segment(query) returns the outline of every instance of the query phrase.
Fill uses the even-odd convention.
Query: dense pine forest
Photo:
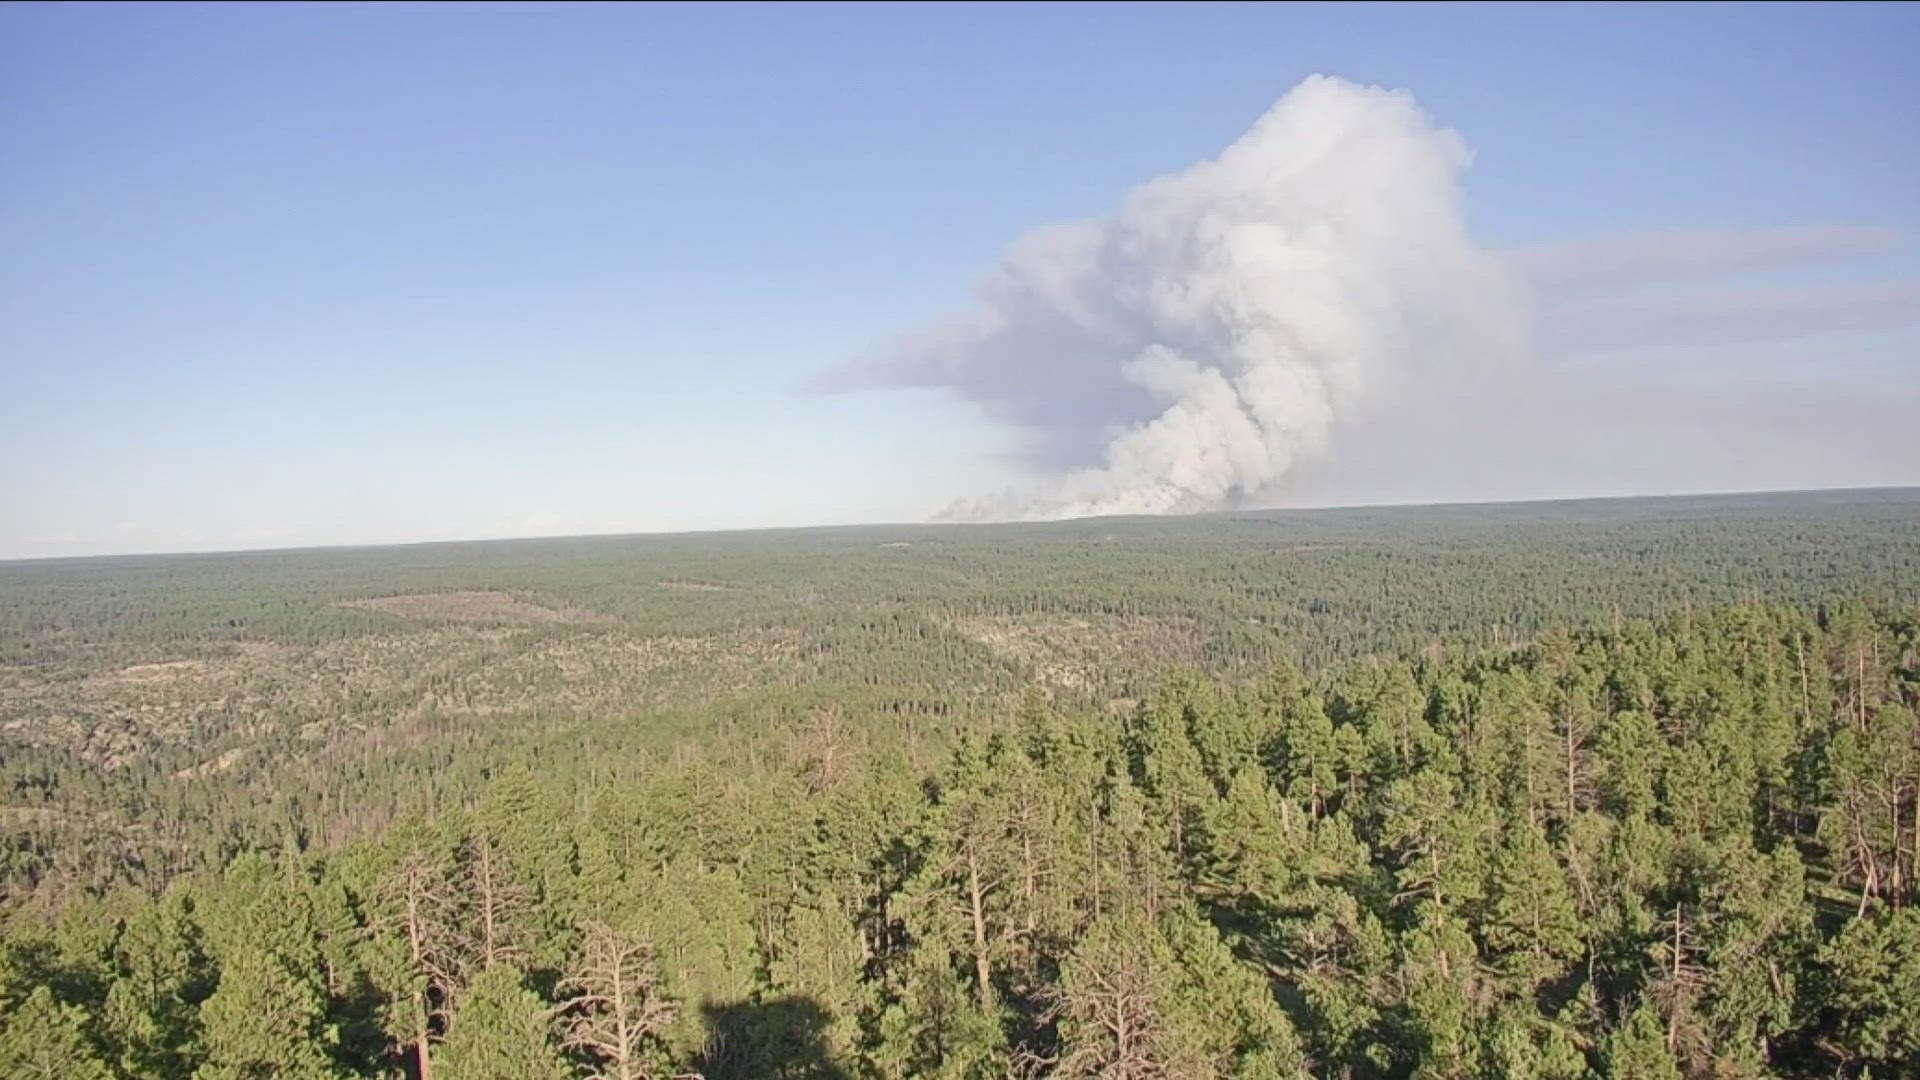
[[[1920,491],[1879,491],[1472,507],[1270,513],[1028,526],[871,528],[0,564],[0,1075],[30,1077],[811,1077],[1888,1077],[1920,1074]]]

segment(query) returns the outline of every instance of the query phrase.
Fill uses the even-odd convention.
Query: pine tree
[[[549,1039],[551,1014],[545,1002],[521,985],[521,974],[510,966],[500,965],[482,971],[464,993],[449,1026],[447,1037],[435,1058],[435,1075],[445,1080],[498,1080],[509,1077],[519,1080],[566,1080],[569,1070]]]
[[[1559,976],[1583,948],[1583,926],[1564,872],[1539,826],[1517,816],[1506,822],[1491,861],[1485,911],[1480,921],[1480,934],[1505,971],[1529,986]]]
[[[882,1075],[926,1077],[941,1080],[990,1080],[1007,1075],[1009,1063],[1005,1037],[997,1015],[982,1012],[969,981],[958,974],[949,960],[950,950],[938,940],[924,940],[911,952],[893,1000],[880,1010],[876,1041],[869,1058]]]
[[[42,985],[0,1017],[0,1075],[19,1080],[110,1080],[115,1074],[102,1059],[87,1032],[87,1019],[83,1009],[58,1003],[49,989]]]
[[[319,985],[319,958],[302,881],[289,881],[289,870],[253,854],[237,858],[208,902],[205,926],[210,955],[218,969],[218,985],[199,1010],[207,1059],[195,1073],[196,1080],[248,1077],[263,1073],[292,1078],[331,1075],[331,1055],[338,1035],[327,1022],[325,990]]]
[[[1491,807],[1481,804],[1459,805],[1457,783],[1452,776],[1437,770],[1424,770],[1391,783],[1380,795],[1382,845],[1397,858],[1396,879],[1403,902],[1426,897],[1442,905],[1464,910],[1482,897],[1487,878],[1486,865],[1487,838],[1492,831]]]
[[[1791,845],[1761,855],[1743,838],[1718,850],[1707,897],[1710,924],[1704,938],[1710,975],[1706,989],[1706,1011],[1713,1025],[1719,1069],[1757,1073],[1771,1068],[1773,1041],[1791,1030],[1799,979],[1812,938],[1812,914],[1800,859]]]
[[[1825,999],[1838,1014],[1833,1040],[1846,1065],[1870,1065],[1877,1075],[1920,1074],[1920,908],[1909,908],[1850,921],[1837,937],[1819,951],[1819,964],[1826,986]]]
[[[1602,1045],[1600,1056],[1604,1065],[1604,1075],[1611,1080],[1682,1080],[1683,1073],[1669,1048],[1666,1033],[1658,1014],[1651,1006],[1644,1004],[1637,1008],[1617,1027],[1608,1033]]]
[[[627,931],[654,944],[666,997],[681,1002],[735,1002],[749,999],[760,987],[759,971],[766,962],[756,927],[764,924],[737,873],[729,868],[706,868],[688,854],[658,872],[644,874],[631,893],[603,902],[608,910],[624,910],[632,915]],[[685,1009],[667,1025],[666,1040],[675,1059],[690,1059],[708,1042],[709,1032],[697,1010]]]
[[[199,1004],[211,993],[216,977],[201,948],[200,932],[190,916],[183,882],[161,897],[140,907],[128,920],[114,948],[116,976],[106,995],[102,1019],[113,1043],[119,1047],[119,1066],[131,1075],[182,1079],[193,1072],[201,1057]]]
[[[1530,999],[1504,1001],[1489,1022],[1483,1041],[1487,1053],[1483,1074],[1521,1080],[1585,1080],[1591,1074],[1584,1056],[1579,1050],[1575,1036],[1564,1023],[1539,1016]]]
[[[1333,725],[1322,702],[1305,685],[1300,675],[1291,665],[1281,665],[1261,687],[1256,698],[1256,708],[1264,715],[1273,734],[1265,752],[1267,766],[1280,790],[1302,802],[1316,818],[1324,815],[1336,802],[1343,754]]]
[[[1479,952],[1463,920],[1433,901],[1423,902],[1416,913],[1417,923],[1402,938],[1404,953],[1400,970],[1402,992],[1417,1040],[1417,1047],[1402,1048],[1418,1051],[1417,1075],[1435,1077],[1465,1077],[1477,1071],[1482,1054],[1481,1031],[1495,1004],[1496,989],[1481,972]]]

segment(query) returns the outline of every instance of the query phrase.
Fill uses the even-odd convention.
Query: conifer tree
[[[42,986],[9,1008],[0,1019],[0,1075],[21,1080],[111,1080],[115,1074],[100,1055],[88,1033],[84,1010],[57,1002],[49,988]]]
[[[1820,949],[1819,962],[1826,989],[1826,999],[1839,1017],[1833,1039],[1849,1065],[1866,1065],[1877,1075],[1913,1074],[1920,1069],[1920,909],[1910,907],[1850,921],[1835,939]]]
[[[1555,858],[1541,827],[1515,816],[1506,822],[1492,856],[1485,911],[1480,920],[1481,936],[1506,973],[1529,986],[1559,976],[1583,949],[1583,928],[1566,875]]]
[[[508,1076],[528,1080],[565,1080],[570,1071],[550,1040],[551,1010],[540,998],[522,986],[520,972],[502,963],[480,972],[462,996],[443,1043],[435,1057],[435,1075],[445,1080],[499,1080]]]
[[[101,1018],[119,1052],[119,1066],[131,1075],[181,1079],[193,1073],[200,1056],[200,1005],[211,992],[216,978],[201,948],[200,931],[190,918],[184,883],[178,883],[164,895],[138,908],[128,920],[114,947],[115,977],[107,993]]]
[[[222,1080],[268,1074],[291,1078],[320,1077],[332,1074],[331,1055],[337,1043],[337,1031],[327,1022],[325,990],[319,985],[319,959],[302,882],[290,879],[289,867],[276,866],[258,855],[246,855],[236,860],[209,899],[204,921],[210,956],[218,970],[217,986],[199,1009],[206,1051],[205,1061],[195,1073],[196,1080]]]
[[[1604,1074],[1610,1080],[1682,1080],[1683,1073],[1669,1047],[1667,1034],[1655,1009],[1649,1004],[1642,1004],[1631,1012],[1621,1024],[1606,1035],[1601,1050]]]

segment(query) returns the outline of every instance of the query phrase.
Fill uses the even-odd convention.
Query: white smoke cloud
[[[1431,123],[1409,94],[1315,76],[1293,89],[1218,158],[1140,186],[1109,219],[1043,228],[1015,243],[970,314],[906,337],[888,350],[822,380],[831,388],[931,386],[948,388],[1023,434],[1029,483],[952,506],[948,518],[990,519],[1197,511],[1258,501],[1303,460],[1325,451],[1337,423],[1406,375],[1486,365],[1524,354],[1528,320],[1508,264],[1476,247],[1466,233],[1456,179],[1470,157],[1460,137]]]

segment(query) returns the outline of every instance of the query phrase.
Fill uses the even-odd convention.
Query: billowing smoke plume
[[[1021,433],[1030,483],[955,505],[946,517],[980,519],[1189,512],[1267,499],[1297,461],[1326,449],[1333,426],[1382,386],[1410,372],[1510,355],[1521,346],[1525,324],[1498,261],[1475,247],[1465,231],[1456,180],[1469,155],[1456,134],[1435,127],[1407,94],[1316,76],[1294,88],[1218,158],[1136,188],[1110,219],[1045,227],[1014,243],[971,314],[924,330],[827,379],[832,387],[947,387]]]

